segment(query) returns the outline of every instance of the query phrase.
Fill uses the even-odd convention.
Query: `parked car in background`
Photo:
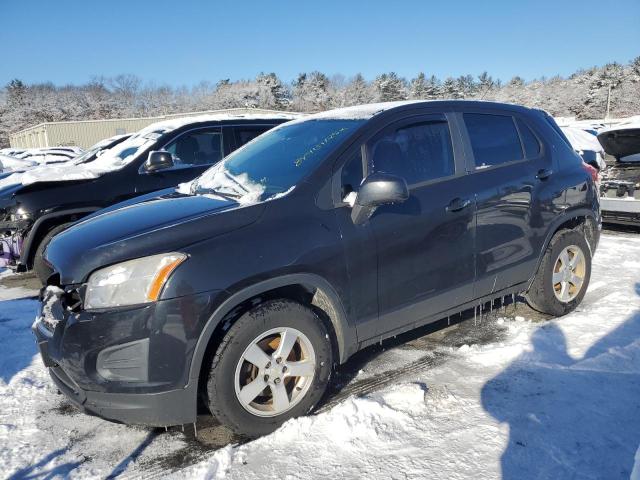
[[[48,265],[42,261],[42,252],[51,238],[82,217],[113,204],[142,194],[173,186],[193,179],[228,154],[253,138],[276,125],[297,117],[290,114],[233,115],[217,114],[170,120],[150,125],[107,151],[89,163],[42,167],[19,174],[15,174],[0,180],[0,264],[24,271],[34,268],[39,277],[44,281],[50,273]]]
[[[567,126],[569,127],[561,127],[563,132],[570,142],[572,146],[585,162],[595,168],[599,171],[607,167],[604,158],[604,151],[593,132],[596,130],[586,130],[581,128]]]
[[[43,165],[47,165],[65,162],[78,156],[83,150],[76,147],[54,147],[50,148],[40,148],[28,149],[14,155],[16,158],[30,161]]]
[[[604,221],[612,223],[640,226],[640,121],[636,120],[603,130],[598,135],[598,139],[607,154],[611,156],[613,160],[609,162],[603,173],[603,178],[601,184],[601,205]]]
[[[107,151],[131,137],[134,134],[122,134],[120,135],[116,135],[100,141],[95,144],[81,154],[71,159],[70,163],[77,165],[89,163],[91,162]]]
[[[5,155],[0,154],[0,178],[18,172],[22,172],[27,170],[33,168],[38,165],[37,163],[32,161],[20,159]]]
[[[580,304],[588,285],[600,227],[598,192],[590,173],[552,118],[542,111],[491,102],[437,101],[376,104],[325,112],[284,124],[259,137],[186,185],[136,198],[94,214],[53,238],[44,255],[52,268],[39,316],[33,327],[44,360],[58,389],[85,411],[115,421],[160,426],[195,423],[200,399],[223,424],[241,434],[253,436],[271,432],[286,420],[312,411],[324,394],[334,367],[363,347],[503,296],[523,292],[532,308],[560,317]]]

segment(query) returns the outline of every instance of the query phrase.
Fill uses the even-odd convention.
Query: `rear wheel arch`
[[[355,329],[349,325],[340,299],[331,285],[323,278],[314,274],[290,274],[256,283],[233,294],[216,309],[203,329],[195,348],[191,363],[189,382],[197,384],[199,394],[207,383],[202,374],[208,371],[206,367],[225,333],[243,313],[261,303],[275,299],[289,299],[310,307],[324,323],[333,336],[332,341],[337,361],[342,363],[355,351],[357,344]]]
[[[583,233],[591,250],[591,256],[594,253],[598,243],[599,235],[599,224],[592,210],[587,209],[568,212],[554,221],[549,228],[543,245],[539,253],[539,257],[536,264],[536,268],[533,275],[530,280],[530,285],[534,281],[535,275],[539,269],[544,255],[552,240],[557,234],[563,230],[577,230]]]

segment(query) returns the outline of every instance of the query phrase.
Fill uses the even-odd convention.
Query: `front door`
[[[174,166],[167,169],[149,173],[142,170],[138,176],[137,193],[141,194],[175,186],[182,183],[191,181],[223,158],[226,153],[224,148],[223,135],[220,127],[209,127],[185,132],[181,134],[163,148],[172,155]]]
[[[409,187],[410,197],[404,203],[379,207],[369,221],[376,242],[378,265],[378,298],[379,316],[376,335],[382,335],[411,328],[425,322],[426,318],[437,319],[437,315],[472,299],[475,275],[474,252],[475,217],[475,198],[465,169],[461,145],[457,136],[452,136],[449,121],[445,115],[426,115],[404,120],[388,127],[366,144],[366,150],[370,171],[387,173],[404,177]]]

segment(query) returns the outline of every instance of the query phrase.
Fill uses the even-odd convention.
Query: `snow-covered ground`
[[[199,422],[199,440],[175,427],[166,432],[117,425],[78,413],[54,389],[38,356],[29,330],[36,307],[33,290],[16,285],[0,290],[0,472],[14,478],[174,477],[179,478],[444,478],[448,479],[479,478],[621,478],[640,477],[640,234],[605,233],[594,261],[592,283],[580,309],[561,319],[546,321],[522,304],[500,309],[435,332],[432,327],[359,353],[337,373],[328,401],[316,415],[289,421],[275,433],[248,443],[234,438],[204,415]],[[6,272],[0,275],[0,284],[10,285]]]

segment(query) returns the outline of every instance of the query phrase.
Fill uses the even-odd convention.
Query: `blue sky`
[[[349,76],[359,72],[369,79],[386,70],[410,78],[420,71],[442,77],[470,73],[476,75],[485,70],[505,81],[517,74],[529,80],[540,76],[567,75],[579,68],[615,61],[626,62],[640,54],[640,0],[593,1],[589,0],[403,1],[288,1],[124,1],[58,0],[54,1],[0,0],[0,86],[15,77],[28,82],[49,81],[59,84],[87,82],[93,75],[136,74],[148,83],[192,86],[203,80],[252,78],[261,71],[274,72],[288,82],[300,72],[316,70]]]

